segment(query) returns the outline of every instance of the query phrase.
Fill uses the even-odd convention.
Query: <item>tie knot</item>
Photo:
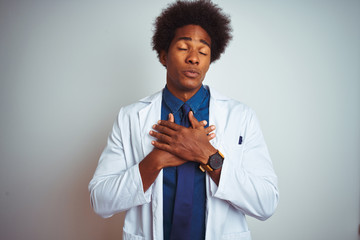
[[[191,109],[189,105],[185,103],[182,105],[182,109],[183,115],[188,116],[188,114]]]
[[[188,104],[184,103],[181,108],[182,110],[182,116],[180,120],[180,125],[187,127],[190,127],[190,124],[188,116],[190,110],[190,106]]]

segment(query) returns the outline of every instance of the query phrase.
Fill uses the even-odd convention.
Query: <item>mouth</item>
[[[183,73],[186,77],[191,78],[195,78],[199,76],[200,74],[200,72],[196,70],[191,69],[183,71]]]

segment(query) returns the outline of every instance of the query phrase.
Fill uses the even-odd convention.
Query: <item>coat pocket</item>
[[[234,144],[230,145],[224,146],[223,150],[225,151],[223,153],[225,157],[224,163],[226,161],[233,167],[237,167],[241,166],[242,161],[244,152],[244,147],[241,145],[237,145]],[[221,148],[220,152],[222,150]]]
[[[222,235],[221,240],[251,240],[251,238],[250,231],[245,231],[247,232],[237,232],[227,233]]]

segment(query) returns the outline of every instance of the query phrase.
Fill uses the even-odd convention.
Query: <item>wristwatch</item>
[[[224,157],[222,153],[218,150],[217,151],[217,152],[209,157],[208,163],[206,164],[200,164],[199,166],[200,170],[204,172],[206,171],[211,172],[222,167],[224,159]]]

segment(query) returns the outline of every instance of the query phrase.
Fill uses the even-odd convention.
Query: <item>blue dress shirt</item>
[[[205,239],[205,216],[206,202],[205,179],[205,174],[198,168],[195,169],[193,199],[191,237],[192,240],[201,240]],[[164,238],[166,240],[170,239],[174,206],[177,181],[176,180],[176,167],[163,168],[163,216]],[[186,102],[191,108],[194,114],[195,118],[199,121],[205,120],[209,123],[209,105],[210,93],[203,85],[194,96]],[[169,113],[173,114],[175,119],[175,123],[180,124],[181,114],[182,116],[181,106],[185,103],[177,98],[165,87],[163,91],[161,114],[161,120],[168,120]]]

